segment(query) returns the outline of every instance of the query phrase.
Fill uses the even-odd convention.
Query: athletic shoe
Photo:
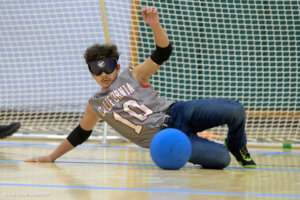
[[[18,123],[13,123],[9,125],[4,126],[6,125],[4,125],[0,126],[0,139],[2,139],[12,135],[20,128],[21,124],[17,122]]]
[[[256,168],[257,165],[256,164],[252,158],[250,157],[250,153],[249,153],[247,148],[245,147],[241,149],[237,150],[231,150],[226,143],[226,141],[224,144],[235,157],[239,164],[245,168]]]

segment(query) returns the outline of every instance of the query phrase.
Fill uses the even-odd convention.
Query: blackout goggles
[[[91,73],[97,76],[101,75],[103,71],[104,72],[107,74],[109,74],[111,73],[116,69],[118,65],[117,64],[117,60],[114,58],[103,58],[105,59],[100,59],[92,62],[88,64],[89,69]]]

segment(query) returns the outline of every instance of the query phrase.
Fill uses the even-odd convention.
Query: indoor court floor
[[[140,148],[131,143],[111,141],[108,145],[100,145],[94,142],[87,142],[63,156],[53,163],[26,163],[22,160],[29,158],[50,153],[57,147],[60,141],[30,140],[19,140],[11,137],[0,141],[0,168],[1,172],[0,191],[0,200],[18,199],[22,200],[45,199],[65,200],[72,199],[92,200],[96,199],[107,200],[113,199],[120,200],[179,200],[216,199],[221,200],[226,199],[230,200],[247,199],[259,200],[280,199],[300,199],[300,149],[266,148],[249,148],[252,156],[259,166],[255,169],[245,169],[240,167],[233,158],[230,166],[222,170],[211,170],[188,164],[180,170],[162,170],[153,164],[148,149]]]

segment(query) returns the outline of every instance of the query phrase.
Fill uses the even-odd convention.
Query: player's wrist
[[[162,27],[160,23],[159,22],[155,22],[155,23],[148,24],[153,32],[153,30],[162,29]]]
[[[54,151],[53,153],[49,154],[48,157],[49,157],[51,162],[53,162],[60,156],[55,155]]]

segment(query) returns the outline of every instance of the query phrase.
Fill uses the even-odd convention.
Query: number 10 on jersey
[[[148,107],[146,105],[142,105],[138,104],[138,102],[134,100],[130,100],[123,103],[123,110],[131,116],[142,122],[146,120],[147,119],[149,115],[153,114],[153,110],[152,110]],[[136,134],[140,134],[142,130],[143,126],[141,125],[135,124],[131,121],[121,116],[119,113],[113,112],[113,116],[116,121],[120,122],[134,130]],[[136,113],[132,108],[136,108],[142,111],[144,113],[140,114]]]

